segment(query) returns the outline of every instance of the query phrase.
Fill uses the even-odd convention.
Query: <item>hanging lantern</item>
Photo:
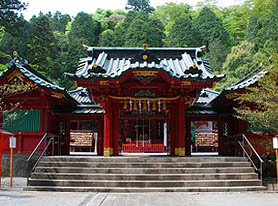
[[[130,106],[130,111],[132,111],[132,102],[131,98],[129,102]]]
[[[141,100],[140,99],[138,104],[139,106],[139,110],[141,114],[142,108]]]
[[[147,100],[147,106],[149,112],[150,110],[150,100]]]
[[[133,109],[135,111],[139,110],[138,109],[137,105],[136,100],[134,100],[134,104]]]
[[[143,111],[146,111],[147,109],[147,101],[145,99],[143,102]]]
[[[156,101],[153,101],[152,104],[152,110],[155,111],[156,111]]]
[[[125,98],[124,102],[124,106],[123,109],[126,110],[127,110],[127,100]]]
[[[159,99],[158,104],[158,112],[161,112],[161,101]]]
[[[162,105],[162,110],[166,110],[167,109],[166,102],[164,99]]]

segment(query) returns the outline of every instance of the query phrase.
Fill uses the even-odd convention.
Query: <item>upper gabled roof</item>
[[[268,71],[259,69],[257,69],[252,72],[236,83],[235,83],[228,87],[222,90],[218,97],[217,97],[213,100],[212,101],[213,104],[220,100],[221,99],[228,93],[235,92],[246,88],[247,87],[255,85],[258,81],[268,73]]]
[[[224,77],[224,75],[213,75],[210,70],[210,66],[208,60],[202,59],[202,48],[151,48],[144,50],[141,48],[101,48],[87,47],[89,56],[81,59],[77,70],[75,74],[66,73],[66,75],[74,79],[87,79],[91,80],[108,79],[116,79],[120,77],[128,71],[132,70],[149,69],[163,71],[169,75],[172,79],[181,79],[205,81],[215,81]]]
[[[22,58],[18,57],[16,57],[10,61],[9,64],[9,68],[4,71],[1,73],[0,74],[0,79],[4,78],[7,75],[15,68],[17,68],[18,72],[22,73],[21,74],[32,82],[40,86],[56,91],[62,92],[66,92],[66,89],[59,86],[51,82],[46,78],[35,70],[29,65],[27,61]]]
[[[12,72],[13,72],[15,68],[16,68],[19,73],[29,80],[37,85],[50,90],[53,91],[62,93],[66,97],[72,100],[76,103],[77,103],[77,101],[69,95],[65,88],[63,88],[55,84],[50,81],[45,77],[32,68],[28,63],[27,60],[24,59],[20,57],[16,57],[10,61],[9,64],[9,68],[4,71],[1,73],[0,74],[0,79],[2,79],[4,78]]]

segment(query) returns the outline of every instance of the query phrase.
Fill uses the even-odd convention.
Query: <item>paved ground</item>
[[[274,191],[233,193],[132,193],[128,194],[124,193],[123,194],[103,193],[76,193],[68,192],[64,193],[60,192],[38,192],[22,191],[22,189],[26,184],[26,178],[14,178],[14,186],[11,190],[9,186],[9,178],[4,178],[2,181],[2,190],[0,190],[0,205],[3,206],[75,206],[211,206],[209,205],[218,206],[273,206],[278,205],[278,193]]]

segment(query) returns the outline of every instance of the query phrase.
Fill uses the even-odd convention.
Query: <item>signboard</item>
[[[10,142],[9,147],[12,148],[16,148],[16,138],[12,136],[11,138],[10,136]]]
[[[278,137],[276,136],[274,137],[273,138],[273,149],[278,149]]]

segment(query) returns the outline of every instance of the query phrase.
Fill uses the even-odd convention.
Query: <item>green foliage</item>
[[[154,9],[151,5],[150,7],[150,0],[128,0],[127,5],[129,5],[125,8],[128,10],[132,10],[131,9],[135,11],[135,12],[139,12],[142,11],[146,13],[150,13],[155,10]]]
[[[57,32],[65,33],[67,24],[71,21],[71,17],[67,14],[62,14],[61,12],[57,11],[53,14],[55,15],[51,18],[50,19],[50,26],[53,31],[59,31]]]
[[[209,44],[217,38],[222,44],[227,45],[229,44],[229,35],[227,31],[225,29],[223,25],[222,20],[215,15],[209,8],[205,7],[204,7],[197,18],[195,19],[193,25],[194,23],[195,28],[199,33],[202,44],[210,45]]]
[[[7,69],[8,69],[8,64],[0,64],[0,73]]]
[[[256,16],[251,16],[251,17],[248,24],[246,31],[246,35],[245,39],[250,42],[254,43],[258,48],[259,46],[260,39],[259,32],[262,27],[262,26],[259,21],[259,18]]]
[[[154,13],[160,18],[162,22],[165,26],[165,32],[168,37],[168,35],[170,30],[175,21],[180,18],[184,18],[186,17],[191,18],[191,16],[192,8],[187,4],[181,3],[179,4],[171,2],[172,3],[167,3],[161,6],[158,6],[155,11]]]
[[[195,47],[200,46],[198,39],[198,33],[195,29],[192,24],[192,20],[189,17],[185,16],[181,16],[181,17],[176,19],[170,30],[169,35],[169,43],[171,46],[178,47]]]
[[[131,23],[128,29],[125,37],[126,41],[125,42],[125,46],[130,47],[140,47],[144,44],[147,44],[152,47],[160,47],[163,45],[163,41],[162,41],[165,35],[164,32],[164,28],[162,23],[159,19],[154,16],[148,16],[147,14],[143,12],[139,12],[136,17]]]
[[[86,41],[84,42],[83,43],[83,44],[92,45],[90,46],[97,45],[98,43],[98,37],[101,32],[101,26],[99,22],[94,19],[89,15],[87,13],[81,12],[77,14],[77,15],[74,19],[71,25],[71,30],[68,34],[69,41],[70,43],[76,39],[82,39]]]
[[[33,64],[39,65],[39,70],[40,70],[47,73],[47,76],[51,78],[55,78],[57,73],[55,70],[55,59],[57,52],[57,42],[50,27],[49,18],[45,16],[40,16],[34,20],[32,29],[33,31],[33,35],[31,44],[29,44],[30,52],[32,54],[32,58],[28,60]]]
[[[223,73],[226,74],[226,78],[216,85],[216,90],[220,90],[238,81],[254,70],[259,68],[261,64],[265,62],[267,60],[267,56],[263,53],[261,52],[257,52],[255,45],[255,44],[246,41],[242,41],[238,46],[234,46],[232,49],[231,53],[227,56],[225,63],[223,65]]]
[[[17,0],[3,0],[1,1],[0,2],[0,26],[3,26],[7,32],[14,33],[16,34],[15,29],[16,28],[22,26],[24,23],[24,19],[18,15],[18,12],[20,12],[26,9],[27,5],[21,1]]]
[[[99,45],[99,46],[104,47],[113,47],[114,45],[114,34],[113,30],[109,29],[107,30],[106,30],[100,34]]]
[[[278,114],[277,110],[278,106],[278,89],[277,91],[278,83],[278,54],[276,53],[273,57],[271,61],[263,66],[264,69],[269,70],[269,74],[265,75],[265,77],[258,82],[258,87],[253,87],[247,88],[247,90],[244,94],[240,95],[237,99],[241,103],[246,102],[242,106],[236,109],[237,113],[237,117],[242,119],[247,120],[254,126],[258,129],[263,130],[269,130],[277,132],[278,130],[278,123],[277,125]]]
[[[233,6],[228,9],[225,10],[225,17],[223,21],[223,24],[226,30],[229,31],[230,39],[232,45],[236,45],[240,42],[244,40],[246,35],[246,28],[248,23],[249,15],[251,8],[245,4],[241,6],[239,5]]]
[[[229,50],[219,39],[215,39],[215,40],[211,42],[210,47],[210,51],[208,54],[208,58],[209,58],[212,70],[217,73],[222,73],[223,71],[222,67],[224,62],[225,62],[227,56],[229,52]]]

